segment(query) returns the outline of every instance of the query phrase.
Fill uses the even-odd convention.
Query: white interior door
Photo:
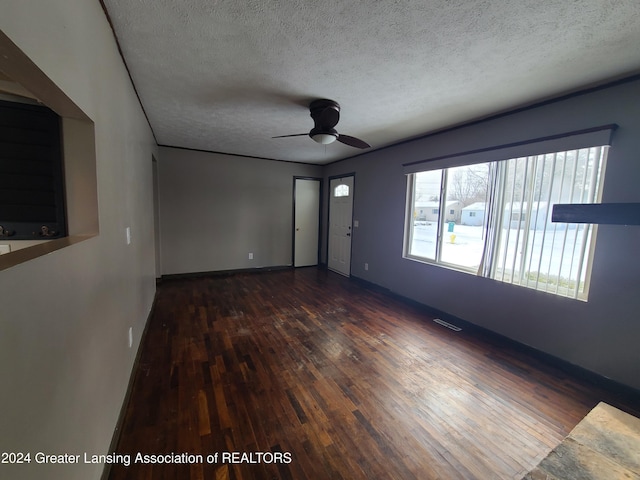
[[[338,273],[348,276],[350,275],[351,245],[353,200],[353,196],[354,176],[331,179],[330,184],[329,225],[328,268]]]
[[[312,266],[318,264],[320,211],[320,179],[303,179],[295,178],[294,217],[294,267]]]

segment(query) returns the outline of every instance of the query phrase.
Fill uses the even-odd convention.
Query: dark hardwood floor
[[[131,456],[131,465],[113,464],[109,479],[134,479],[518,479],[535,466],[601,399],[637,415],[637,404],[570,375],[491,336],[466,330],[456,333],[432,322],[422,310],[354,281],[320,269],[306,269],[170,280],[159,284],[157,301],[144,342],[116,453]],[[202,463],[135,463],[135,454],[202,454]],[[222,462],[222,452],[238,452],[240,463]],[[206,457],[218,452],[217,463],[208,463]],[[271,452],[257,463],[257,452]]]

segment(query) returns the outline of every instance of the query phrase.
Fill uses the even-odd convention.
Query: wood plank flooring
[[[601,399],[637,415],[635,399],[619,398],[587,382],[572,377],[489,336],[465,330],[456,333],[432,322],[423,311],[344,277],[317,268],[163,281],[144,343],[116,453],[131,456],[131,465],[113,464],[109,479],[349,479],[519,479],[544,458]],[[204,460],[191,463],[135,463],[135,454],[201,454]],[[237,452],[240,463],[222,460],[222,452]],[[217,462],[207,462],[206,456],[218,453]],[[255,464],[257,452],[270,452]]]

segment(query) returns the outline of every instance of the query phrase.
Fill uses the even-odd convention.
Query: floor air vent
[[[461,328],[452,324],[437,318],[433,319],[433,321],[452,330],[457,332],[462,330]]]

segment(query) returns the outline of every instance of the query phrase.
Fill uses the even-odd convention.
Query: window
[[[557,152],[413,173],[408,174],[408,212],[426,195],[437,196],[440,212],[448,202],[458,202],[461,209],[460,221],[453,222],[438,215],[432,222],[408,221],[405,239],[405,257],[450,267],[505,282],[573,298],[586,299],[595,231],[595,226],[588,224],[551,223],[552,206],[557,203],[595,203],[600,201],[602,179],[609,146],[597,146]]]
[[[440,187],[442,172],[439,170],[423,172],[415,175],[413,186],[413,210],[412,223],[415,227],[410,230],[411,242],[413,254],[420,258],[435,259],[437,235],[437,209],[433,212],[432,204],[439,205]]]
[[[345,184],[340,184],[335,187],[334,192],[334,197],[344,197],[349,196],[349,186]]]

